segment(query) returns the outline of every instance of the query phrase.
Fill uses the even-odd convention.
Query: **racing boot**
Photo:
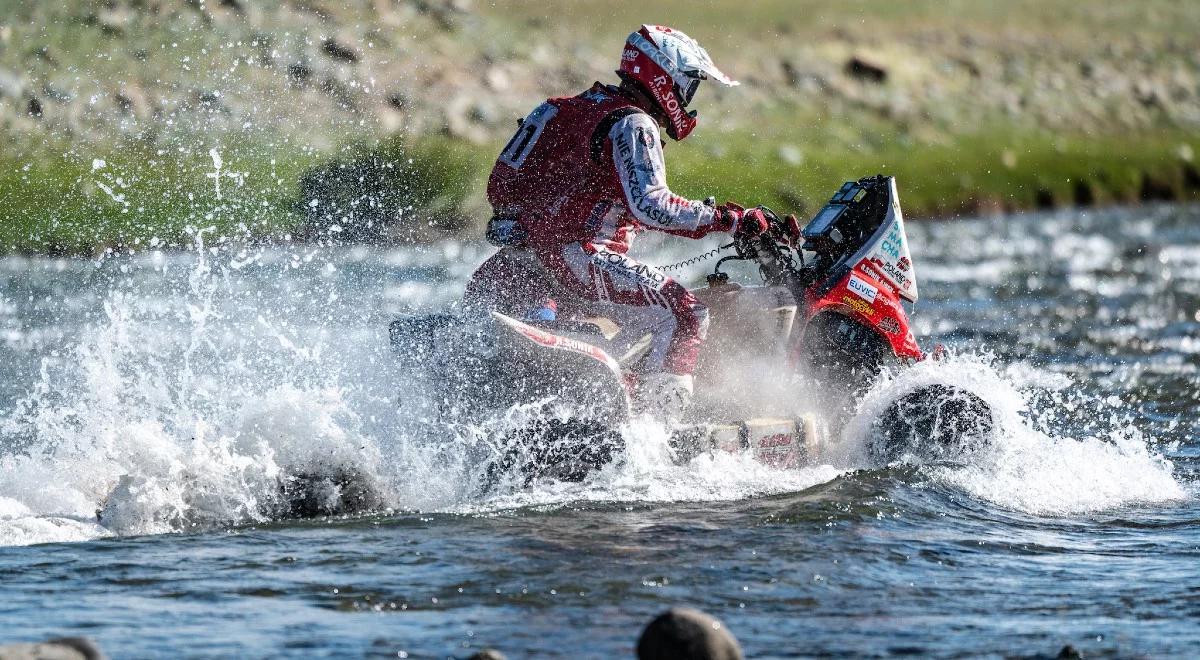
[[[670,427],[677,427],[681,425],[693,397],[693,376],[662,372],[647,375],[641,379],[638,389],[638,407],[640,411],[661,420]]]

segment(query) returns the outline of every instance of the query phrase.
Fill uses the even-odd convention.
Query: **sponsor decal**
[[[900,330],[900,325],[895,319],[888,317],[881,317],[878,322],[878,327],[889,334],[897,334]]]
[[[626,46],[622,53],[622,60],[629,61],[633,61],[637,59],[638,54],[638,50],[635,48],[630,46]]]
[[[877,265],[880,261],[878,257],[874,257],[869,261],[865,259],[859,262],[857,267],[862,269],[866,274],[878,280],[884,279],[882,274],[877,267]]]
[[[854,310],[869,317],[874,316],[875,312],[871,305],[858,298],[847,295],[842,295],[842,302]]]
[[[847,289],[858,296],[869,302],[874,302],[878,293],[878,289],[864,280],[852,274],[847,284]]]
[[[592,261],[605,271],[625,279],[631,279],[658,292],[670,280],[663,272],[656,268],[636,261],[621,253],[600,249],[592,257]]]
[[[673,86],[669,79],[663,78],[665,84],[661,85],[657,85],[654,91],[660,106],[668,113],[671,123],[678,126],[684,119],[685,115],[684,108],[680,105],[676,94],[673,93]]]
[[[762,437],[759,441],[758,446],[764,449],[791,445],[793,439],[791,434],[784,433],[780,433]]]
[[[680,106],[675,94],[668,89],[666,93],[665,105],[673,120],[677,122],[684,116],[684,109]]]
[[[623,184],[638,216],[659,227],[671,227],[677,223],[678,218],[672,214],[672,209],[668,206],[656,204],[646,193],[652,188],[644,183],[648,181],[653,181],[657,172],[648,152],[643,152],[643,160],[635,160],[635,145],[624,132],[614,136],[613,147],[615,152],[620,159],[620,169],[625,179]],[[638,128],[634,139],[652,149],[654,142],[654,136],[643,128]]]
[[[890,276],[892,277],[901,288],[907,288],[909,285],[909,277],[899,268],[898,264],[894,264],[886,261],[880,264],[881,268]]]
[[[895,260],[900,258],[903,245],[903,236],[899,221],[895,221],[880,245],[880,250]]]
[[[593,235],[599,232],[602,226],[604,218],[611,208],[613,202],[606,200],[602,200],[593,206],[586,220],[585,225]]]
[[[756,459],[770,466],[779,468],[794,467],[798,458],[792,433],[784,432],[760,436],[757,440],[751,442]]]
[[[880,274],[879,280],[885,282],[903,298],[915,301],[917,295],[913,264],[910,257],[902,217],[895,199],[893,198],[893,210],[894,218],[890,225],[885,225],[883,234],[872,250],[869,260]]]
[[[539,344],[552,348],[562,349],[584,354],[596,360],[607,364],[612,359],[599,348],[572,338],[560,336],[545,332],[524,324],[514,326],[523,335]]]
[[[662,50],[652,43],[639,33],[634,33],[630,35],[630,43],[658,65],[664,71],[673,76],[677,68],[675,64]],[[683,86],[687,84],[687,80],[675,79],[675,82]],[[687,76],[680,74],[684,79]]]
[[[538,343],[551,348],[556,347],[558,337],[549,333],[544,332],[523,324],[513,326],[521,333],[528,338]]]

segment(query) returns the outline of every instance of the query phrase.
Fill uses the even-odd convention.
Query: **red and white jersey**
[[[535,248],[547,248],[581,242],[624,254],[638,230],[646,228],[697,238],[717,229],[713,206],[674,195],[667,186],[662,143],[656,121],[615,88],[598,83],[579,96],[550,98],[527,116],[498,158],[489,181],[488,198],[497,214],[515,215],[529,236],[528,243]]]

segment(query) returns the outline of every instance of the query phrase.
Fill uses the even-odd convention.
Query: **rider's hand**
[[[723,205],[716,207],[714,213],[714,223],[721,231],[732,232],[745,212],[744,208],[732,202],[728,202]]]
[[[802,241],[802,231],[798,220],[795,214],[788,214],[784,219],[784,225],[790,244],[794,247],[798,246]]]
[[[724,230],[737,237],[756,237],[767,231],[769,225],[765,215],[761,209],[755,208],[747,210],[731,201],[716,209],[717,217],[717,224]]]

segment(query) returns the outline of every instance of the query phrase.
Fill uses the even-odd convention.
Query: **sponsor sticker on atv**
[[[851,275],[847,285],[848,290],[867,301],[873,303],[878,293],[878,289],[856,275]]]
[[[515,330],[528,339],[548,348],[571,351],[585,355],[608,366],[612,369],[619,372],[619,366],[615,360],[600,348],[579,340],[550,333],[493,311],[492,316],[499,321]]]
[[[538,343],[551,348],[558,348],[584,354],[598,361],[606,362],[608,357],[601,349],[576,339],[547,333],[525,325],[515,326],[525,336]]]
[[[894,286],[901,297],[915,303],[918,298],[916,279],[908,244],[894,179],[889,181],[891,199],[891,205],[888,211],[889,223],[882,226],[870,246],[865,252],[861,261],[871,263],[880,274],[880,281]]]
[[[910,283],[910,279],[905,273],[901,262],[892,263],[876,259],[876,265],[884,271],[902,290],[909,287]]]
[[[765,464],[778,468],[787,468],[796,467],[800,459],[795,423],[791,421],[777,420],[749,420],[743,424],[747,442],[756,459]]]
[[[875,315],[875,310],[867,303],[860,299],[847,295],[842,295],[842,302],[854,310],[868,317]]]

